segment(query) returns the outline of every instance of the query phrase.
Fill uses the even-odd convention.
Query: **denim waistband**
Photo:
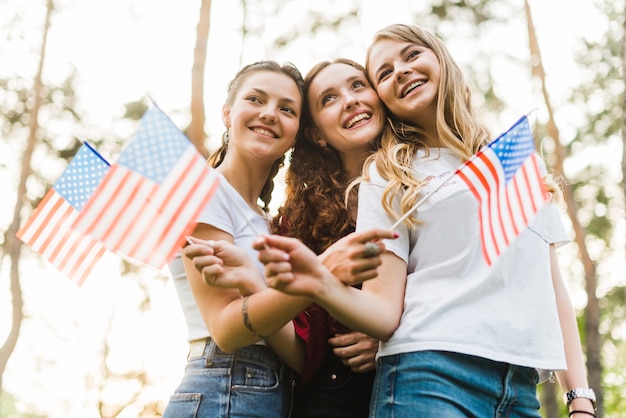
[[[274,369],[278,370],[282,367],[283,363],[271,349],[265,345],[259,344],[253,344],[237,349],[232,352],[228,353],[218,347],[211,337],[195,340],[190,342],[190,349],[187,357],[188,361],[192,360],[196,358],[207,357],[207,362],[210,363],[212,358],[231,358],[234,360],[248,360],[262,363]]]

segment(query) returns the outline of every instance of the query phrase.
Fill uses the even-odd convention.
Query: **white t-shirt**
[[[568,238],[555,205],[545,206],[490,268],[483,259],[479,233],[478,202],[460,178],[454,177],[418,207],[418,219],[423,223],[410,230],[404,223],[398,227],[399,239],[385,241],[386,248],[408,263],[408,272],[403,314],[399,326],[389,341],[381,343],[379,355],[383,356],[400,353],[427,350],[452,351],[518,365],[550,370],[562,370],[566,367],[563,343],[550,271],[549,244],[567,242]],[[357,230],[379,227],[389,227],[396,221],[384,211],[381,201],[386,182],[372,163],[369,172],[371,181],[360,185],[357,224]],[[412,163],[419,177],[433,179],[421,191],[425,194],[441,183],[440,179],[457,169],[462,163],[449,149],[431,149],[430,157],[421,152]],[[395,198],[394,206],[399,213],[399,198]]]
[[[258,259],[258,254],[252,247],[252,243],[257,236],[245,219],[248,218],[260,234],[269,234],[269,227],[268,218],[254,211],[219,172],[220,181],[219,186],[210,201],[200,214],[197,220],[200,223],[211,225],[224,231],[233,236],[235,245],[247,251],[249,256],[257,265],[262,274],[264,270],[262,264]],[[187,327],[189,341],[209,337],[209,332],[196,305],[182,262],[181,255],[177,255],[170,263],[169,267]],[[245,218],[233,205],[237,205],[245,212]]]

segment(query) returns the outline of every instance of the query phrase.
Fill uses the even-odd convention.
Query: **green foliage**
[[[571,102],[583,115],[579,132],[567,146],[572,157],[576,158],[597,150],[602,153],[608,153],[607,140],[622,136],[623,111],[622,104],[624,89],[622,64],[622,33],[623,7],[619,9],[615,2],[605,1],[602,5],[606,9],[608,22],[606,36],[595,42],[587,41],[578,53],[578,59],[583,69],[579,85],[573,92]],[[580,206],[580,218],[585,220],[587,232],[610,247],[615,222],[623,211],[624,195],[617,191],[619,183],[616,174],[617,170],[612,171],[605,158],[595,160],[589,160],[570,175],[575,197]],[[607,154],[609,158],[615,157]],[[613,9],[608,8],[613,4]]]
[[[16,398],[8,392],[2,391],[0,394],[0,418],[44,418],[47,416],[34,413],[24,412],[20,412],[17,407],[18,402]]]
[[[626,368],[626,345],[623,341],[626,337],[626,285],[613,287],[602,299],[601,307],[603,314],[603,319],[600,327],[604,334],[603,349],[606,366],[604,372],[604,406],[607,417],[618,417],[618,411],[626,411],[626,376],[624,372]]]
[[[62,127],[70,124],[74,125],[80,123],[81,119],[74,109],[75,104],[74,83],[74,75],[70,75],[61,85],[54,85],[46,86],[41,92],[42,103],[39,118],[39,126],[37,133],[41,144],[36,151],[47,156],[41,158],[60,158],[68,162],[77,151],[81,144],[78,138],[59,133],[63,131]],[[19,78],[0,80],[0,127],[3,137],[14,146],[14,149],[21,149],[28,134],[32,108],[34,104],[34,94],[30,81]],[[51,181],[42,170],[47,166],[43,164],[33,164],[35,178],[46,188],[50,185]]]
[[[148,105],[142,100],[138,101],[130,102],[124,105],[125,111],[123,117],[125,119],[136,120],[140,120],[143,115],[148,108]]]
[[[283,47],[289,44],[293,40],[305,35],[308,36],[314,35],[318,33],[323,29],[329,29],[336,32],[340,30],[347,23],[355,21],[358,16],[358,9],[352,9],[351,11],[344,15],[330,19],[329,20],[326,13],[314,12],[309,15],[309,21],[307,25],[303,26],[294,27],[292,31],[278,38],[274,41],[277,47]]]
[[[612,248],[616,223],[624,217],[624,188],[620,185],[618,159],[610,151],[609,142],[617,143],[617,138],[622,138],[624,85],[623,60],[623,35],[624,5],[622,1],[598,0],[595,4],[604,12],[607,21],[605,34],[596,41],[587,40],[580,48],[577,58],[581,68],[580,82],[572,93],[571,104],[581,115],[579,132],[567,146],[573,164],[571,177],[574,196],[579,205],[578,217],[585,227],[588,234],[588,246],[596,262],[600,289],[609,289],[604,295],[600,294],[603,376],[604,395],[603,404],[606,418],[620,416],[618,412],[626,410],[626,396],[624,371],[626,367],[626,286],[625,282],[607,283],[608,278],[615,277],[614,269],[602,264],[609,261],[614,251],[623,251],[623,248]],[[600,156],[594,160],[591,156],[595,151]],[[610,162],[617,163],[611,167]]]
[[[486,22],[493,22],[498,20],[498,16],[494,11],[494,7],[489,2],[485,2],[478,0],[441,0],[437,1],[432,1],[430,13],[441,20],[454,21],[463,21],[470,22],[474,25],[480,25]]]

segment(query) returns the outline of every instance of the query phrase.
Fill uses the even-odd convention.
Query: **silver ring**
[[[378,245],[372,242],[366,242],[364,246],[364,257],[369,258],[379,255],[379,249]]]
[[[214,248],[215,244],[215,240],[208,240],[207,242],[207,246],[213,248]]]

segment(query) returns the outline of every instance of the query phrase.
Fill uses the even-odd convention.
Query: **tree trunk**
[[[197,27],[197,36],[194,51],[194,60],[192,70],[191,93],[191,121],[185,132],[189,139],[196,147],[202,155],[207,156],[207,150],[204,143],[206,136],[204,129],[205,122],[204,89],[204,75],[210,22],[211,0],[202,0],[199,19]]]
[[[547,124],[548,134],[554,141],[556,158],[555,169],[564,177],[564,195],[568,214],[575,232],[575,241],[578,247],[581,261],[584,269],[586,286],[587,302],[584,327],[585,333],[585,344],[589,384],[594,390],[598,399],[598,409],[595,414],[599,418],[603,417],[602,404],[603,395],[602,386],[601,341],[599,330],[600,312],[599,302],[596,295],[597,281],[595,264],[590,257],[585,244],[586,236],[586,231],[577,218],[577,205],[573,197],[573,190],[570,183],[566,178],[564,172],[564,163],[566,152],[560,141],[559,132],[555,122],[552,108],[546,86],[544,69],[543,69],[541,57],[528,2],[525,0],[525,8],[527,17],[530,47],[531,54],[535,63],[532,69],[533,75],[541,81],[542,93],[549,117]]]
[[[622,140],[623,144],[622,165],[622,187],[624,199],[626,203],[626,92],[624,92],[623,95],[622,109],[623,113],[622,126]],[[623,64],[622,68],[626,70],[626,19],[623,19],[623,38],[622,60]],[[624,81],[626,82],[626,72],[623,72]],[[626,16],[626,3],[625,5],[624,16]]]
[[[48,34],[50,26],[51,16],[54,10],[53,0],[48,0],[38,69],[33,84],[34,99],[33,106],[30,111],[29,134],[23,156],[15,206],[13,218],[6,235],[6,248],[11,263],[10,274],[10,287],[12,299],[12,318],[11,327],[7,337],[0,350],[0,392],[2,388],[3,375],[10,357],[16,346],[24,316],[23,311],[23,297],[20,283],[19,266],[22,243],[17,239],[16,235],[21,223],[21,210],[23,203],[26,199],[26,181],[32,173],[31,164],[32,155],[37,142],[38,120],[38,115],[42,102],[42,93],[43,85],[42,78]]]

